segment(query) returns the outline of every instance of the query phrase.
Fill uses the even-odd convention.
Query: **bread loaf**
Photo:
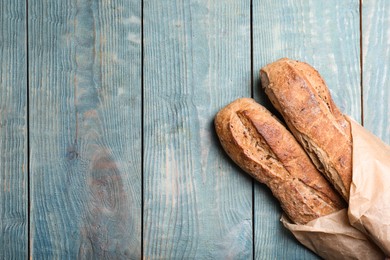
[[[274,196],[279,200],[284,211],[294,223],[304,224],[316,218],[330,214],[343,208],[344,204],[341,198],[316,168],[303,149],[288,130],[267,110],[252,99],[242,98],[233,102],[221,110],[215,117],[215,125],[217,134],[224,149],[236,164],[258,181],[267,185],[271,190]]]
[[[324,81],[316,70],[308,64],[284,58],[267,65],[260,70],[260,74],[262,86],[275,108],[280,112],[289,128],[300,143],[309,155],[317,167],[327,178],[347,201],[352,178],[352,141],[350,125],[333,101],[329,91]]]

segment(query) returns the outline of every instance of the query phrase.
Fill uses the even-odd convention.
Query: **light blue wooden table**
[[[260,89],[258,71],[264,65],[284,56],[308,62],[318,69],[325,79],[338,106],[386,142],[390,144],[390,1],[384,0],[245,0],[239,1],[179,0],[0,0],[0,259],[252,259],[316,259],[315,255],[298,244],[279,222],[281,209],[266,187],[255,182],[229,160],[220,147],[213,128],[213,117],[219,109],[238,97],[252,97],[269,107],[269,103]]]

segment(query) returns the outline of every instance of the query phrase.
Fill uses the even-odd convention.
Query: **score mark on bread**
[[[291,131],[304,148],[318,168],[328,179],[345,199],[347,202],[349,197],[349,190],[352,178],[352,141],[350,125],[333,101],[328,88],[319,73],[313,67],[306,63],[283,58],[267,65],[260,70],[260,76],[263,88],[274,106],[282,115]]]
[[[270,188],[274,196],[279,200],[284,211],[294,223],[304,224],[312,220],[339,210],[345,206],[343,201],[313,164],[305,152],[292,135],[270,112],[250,98],[241,98],[226,106],[216,115],[215,124],[217,134],[224,149],[235,163],[257,180]]]

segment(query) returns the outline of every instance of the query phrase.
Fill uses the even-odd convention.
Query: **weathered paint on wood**
[[[238,97],[250,96],[251,83],[250,23],[250,1],[217,1],[195,0],[176,1],[144,0],[144,138],[145,142],[144,161],[144,258],[149,259],[250,259],[252,255],[252,187],[251,179],[234,165],[225,154],[220,146],[214,131],[213,119],[218,110]]]
[[[388,86],[390,5],[386,0],[307,1],[301,0],[232,1],[180,0],[170,1],[144,0],[145,58],[142,79],[141,56],[141,0],[77,0],[29,1],[21,0],[2,0],[0,6],[0,173],[0,259],[26,259],[30,246],[32,259],[73,258],[112,258],[141,259],[141,240],[144,244],[144,258],[251,259],[253,250],[256,259],[312,259],[317,257],[297,243],[278,221],[282,210],[265,185],[255,184],[253,202],[251,179],[232,163],[219,146],[213,127],[213,117],[219,109],[238,97],[250,96],[253,84],[255,99],[270,106],[259,87],[258,70],[267,63],[284,56],[306,61],[315,66],[325,78],[336,102],[343,111],[359,121],[363,117],[365,127],[390,144],[390,90]],[[362,83],[360,79],[359,25],[362,21]],[[30,179],[30,237],[28,237],[28,175]],[[252,1],[253,49],[251,53],[250,15]],[[144,191],[144,222],[141,223],[142,184]],[[28,161],[28,130],[30,134],[31,155]],[[27,120],[27,89],[29,94],[29,120]],[[144,97],[141,96],[141,80],[144,84]],[[363,19],[359,21],[359,1]],[[29,62],[25,45],[28,39]],[[144,183],[141,182],[142,166],[144,170]],[[26,22],[27,12],[29,25],[27,34]],[[142,134],[144,139],[144,152],[141,143]],[[145,232],[141,238],[142,224]]]
[[[255,98],[267,106],[270,104],[260,86],[258,74],[259,69],[266,64],[282,57],[287,57],[307,62],[315,67],[325,79],[337,104],[343,112],[359,120],[361,111],[360,96],[360,66],[359,60],[360,56],[359,33],[359,0],[339,1],[335,0],[329,1],[300,1],[270,0],[270,1],[253,1],[253,46],[254,86]],[[283,258],[296,259],[311,259],[316,257],[295,241],[288,232],[283,229],[279,221],[281,210],[279,206],[274,206],[277,202],[263,185],[255,185],[254,207],[255,225],[255,259],[279,259]]]
[[[31,258],[40,259],[139,259],[141,255],[141,72],[141,0],[116,0],[108,1],[76,0],[54,0],[50,1],[29,1],[28,7],[29,19],[30,130],[31,164],[30,180],[31,184]]]
[[[27,178],[28,174],[27,167],[27,78],[26,61],[27,63],[26,41],[26,6],[24,0],[3,0],[0,5],[0,123],[0,259],[23,259],[27,257],[28,239],[27,225],[28,221],[28,199]]]
[[[363,61],[363,110],[364,126],[388,144],[390,144],[390,53],[390,2],[385,0],[371,0],[362,2],[362,47],[363,51],[362,55]]]

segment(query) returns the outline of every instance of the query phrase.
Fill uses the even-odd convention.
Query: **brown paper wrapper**
[[[334,213],[311,221],[305,225],[299,225],[291,223],[284,215],[281,220],[284,226],[291,231],[298,241],[321,257],[325,259],[385,259],[385,254],[361,232],[350,225],[348,220],[347,209],[344,209]]]
[[[353,142],[353,173],[350,191],[349,208],[337,212],[317,219],[310,222],[305,225],[299,225],[293,224],[284,216],[281,220],[285,227],[290,230],[297,239],[304,245],[320,256],[326,259],[385,259],[385,255],[390,256],[390,147],[383,142],[354,121],[348,118],[351,123]]]
[[[384,143],[357,123],[350,119],[352,128],[353,146],[353,173],[350,193],[348,215],[350,223],[355,227],[365,233],[384,251],[387,256],[390,256],[390,147]]]

